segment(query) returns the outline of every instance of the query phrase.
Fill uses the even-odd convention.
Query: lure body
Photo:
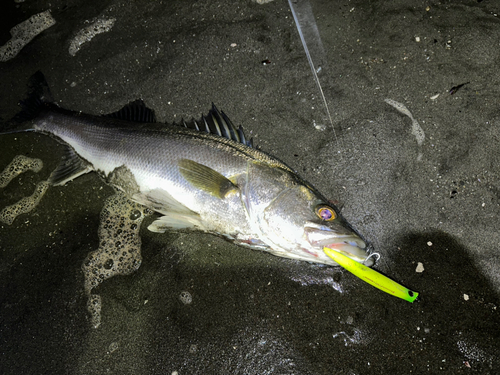
[[[344,255],[339,251],[324,247],[324,252],[334,261],[364,281],[381,290],[396,297],[412,302],[418,297],[419,293],[411,290],[399,284],[378,272],[360,263],[355,261]]]

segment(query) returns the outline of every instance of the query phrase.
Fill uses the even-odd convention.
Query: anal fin
[[[54,186],[58,186],[63,185],[72,180],[93,170],[92,166],[87,162],[81,159],[71,147],[67,147],[62,161],[56,169],[52,173],[49,178],[48,182]]]

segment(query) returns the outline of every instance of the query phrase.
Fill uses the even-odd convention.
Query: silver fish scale
[[[240,244],[268,251],[279,256],[333,265],[337,264],[323,250],[323,246],[337,248],[359,262],[364,262],[368,256],[364,241],[351,229],[334,208],[329,208],[335,219],[325,221],[317,213],[316,208],[328,206],[326,199],[285,164],[265,153],[233,140],[190,128],[169,125],[134,123],[111,117],[102,117],[80,114],[55,108],[43,112],[31,122],[33,130],[52,135],[73,149],[67,155],[67,166],[56,171],[52,180],[56,184],[61,184],[91,170],[97,171],[113,185],[126,192],[131,199],[150,208],[163,215],[154,221],[148,228],[156,232],[163,232],[168,229],[195,229],[223,235]]]
[[[50,112],[34,121],[35,130],[53,135],[72,147],[77,154],[91,164],[92,169],[107,177],[116,169],[125,165],[133,175],[142,195],[141,203],[145,203],[149,192],[161,190],[166,191],[181,204],[200,215],[205,230],[229,235],[239,239],[239,233],[246,233],[245,237],[251,237],[255,234],[250,230],[239,196],[222,200],[200,190],[188,183],[178,170],[178,160],[189,159],[213,169],[229,179],[236,176],[246,173],[248,161],[257,160],[264,163],[269,161],[275,165],[284,165],[266,154],[228,139],[175,126],[166,125],[160,130],[146,130],[141,125],[127,123],[120,120],[101,117],[80,116],[74,117],[55,112]],[[157,212],[168,213],[170,204],[164,201],[165,208],[153,207]],[[154,199],[161,205],[161,198],[156,195]]]

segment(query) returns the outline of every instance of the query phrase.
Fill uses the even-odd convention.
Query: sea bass
[[[369,247],[342,217],[338,209],[326,199],[311,185],[302,179],[286,164],[262,151],[252,147],[252,141],[246,139],[241,126],[237,129],[225,114],[212,105],[212,109],[198,121],[171,125],[156,123],[154,113],[139,100],[129,104],[119,111],[106,116],[95,116],[63,109],[50,102],[50,94],[43,75],[39,72],[32,77],[33,93],[22,103],[24,110],[2,129],[2,133],[32,131],[50,135],[68,147],[64,161],[51,175],[49,182],[54,185],[62,185],[88,172],[95,171],[114,187],[125,192],[130,199],[147,207],[161,215],[147,228],[155,233],[170,230],[197,230],[224,236],[238,244],[269,252],[278,256],[331,265],[338,265],[322,251],[326,247],[340,251],[352,259],[370,266],[374,263]]]

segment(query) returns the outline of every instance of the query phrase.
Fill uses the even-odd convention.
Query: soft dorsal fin
[[[216,106],[212,103],[212,108],[206,116],[202,115],[201,119],[197,120],[193,119],[189,122],[182,120],[180,124],[173,124],[175,125],[182,126],[187,128],[212,134],[220,136],[248,146],[253,148],[253,139],[247,140],[241,126],[240,125],[237,129],[224,112],[218,110]]]
[[[128,121],[143,123],[156,123],[156,117],[154,111],[146,106],[142,100],[138,99],[126,105],[118,111],[105,115],[105,117],[110,117]]]

